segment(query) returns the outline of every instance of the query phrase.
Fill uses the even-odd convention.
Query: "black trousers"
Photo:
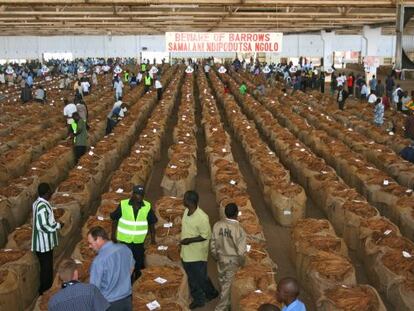
[[[338,107],[340,110],[344,110],[345,101],[339,101],[338,103]]]
[[[157,98],[159,102],[162,98],[162,88],[158,88],[157,91]]]
[[[207,274],[207,262],[203,261],[196,262],[183,262],[183,266],[186,273],[188,277],[188,281],[190,289],[190,292],[194,302],[203,305],[206,301],[210,300],[218,295],[218,291],[214,287],[212,283]]]
[[[53,250],[50,251],[42,253],[40,252],[36,252],[36,255],[39,261],[40,267],[40,278],[39,295],[41,295],[46,291],[51,288],[53,281]]]
[[[133,280],[134,280],[138,279],[141,275],[141,270],[145,268],[145,250],[144,245],[143,243],[139,244],[133,243],[123,243],[128,246],[132,253],[135,261],[135,267],[133,275]]]
[[[151,86],[149,85],[144,85],[144,92],[147,93],[150,89]]]
[[[78,162],[81,157],[82,156],[86,153],[87,149],[87,146],[74,146],[75,162],[76,163]]]
[[[110,307],[109,307],[108,311],[132,311],[132,297],[131,295],[129,296],[124,298],[110,303]]]

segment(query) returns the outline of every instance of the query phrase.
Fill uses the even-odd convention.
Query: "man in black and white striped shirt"
[[[57,230],[58,230],[63,226],[55,221],[52,207],[48,201],[52,195],[52,191],[50,187],[47,183],[41,183],[38,187],[38,199],[33,203],[33,207],[32,245],[31,250],[36,253],[39,260],[40,268],[40,281],[39,294],[42,295],[44,291],[48,290],[51,286],[53,282],[53,250],[58,244]]]

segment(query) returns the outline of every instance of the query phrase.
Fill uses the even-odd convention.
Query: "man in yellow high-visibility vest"
[[[135,260],[135,270],[133,276],[135,280],[140,277],[141,271],[144,267],[144,254],[145,252],[144,243],[149,230],[152,245],[156,243],[155,236],[155,224],[157,220],[149,202],[144,200],[145,191],[143,186],[139,185],[133,187],[132,196],[128,199],[122,200],[115,211],[110,214],[110,216],[113,221],[113,239],[125,244],[131,249]],[[116,237],[114,237],[114,233],[116,233]]]

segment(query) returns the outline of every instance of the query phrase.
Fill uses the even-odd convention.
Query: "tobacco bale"
[[[164,241],[158,241],[157,245],[153,245],[151,244],[146,248],[145,253],[145,259],[146,267],[155,266],[181,265],[180,246],[176,243],[164,243]],[[159,248],[163,246],[163,249]],[[165,246],[167,249],[165,250]]]
[[[240,268],[235,275],[232,285],[231,290],[231,306],[237,306],[242,297],[247,294],[253,292],[258,289],[262,291],[272,290],[275,291],[276,289],[276,285],[274,279],[274,274],[273,267],[268,265],[258,264],[254,263]]]
[[[19,286],[19,277],[17,273],[13,270],[1,269],[0,272],[0,310],[23,310],[24,306],[21,289]]]
[[[319,299],[323,294],[324,290],[331,288],[339,284],[341,284],[349,286],[356,285],[356,278],[354,268],[349,259],[344,256],[322,251],[319,251],[312,255],[311,254],[309,261],[303,267],[302,284],[309,292],[315,300]]]
[[[280,303],[276,300],[276,292],[271,290],[267,291],[255,291],[242,296],[240,302],[235,306],[231,306],[231,310],[246,311],[257,311],[260,305],[267,303],[275,305],[281,307]]]
[[[187,280],[184,270],[177,266],[166,266],[162,267],[155,266],[151,267],[148,267],[142,271],[142,276],[134,283],[133,288],[134,294],[144,298],[149,294],[161,299],[173,299],[176,301],[181,301],[187,304],[189,296]],[[160,284],[155,281],[159,277],[168,280],[164,283]]]
[[[113,224],[112,220],[108,218],[104,218],[100,216],[90,216],[83,227],[82,228],[82,232],[81,234],[86,240],[88,231],[92,228],[98,226],[102,227],[107,233],[109,237],[111,236],[112,232],[112,224]]]
[[[317,302],[318,310],[325,311],[337,310],[340,311],[351,311],[355,310],[362,311],[387,311],[380,297],[375,289],[368,285],[358,285],[350,287],[339,286],[326,290],[323,297]]]
[[[179,219],[181,220],[185,209],[182,198],[164,196],[158,200],[155,204],[155,211],[157,218],[161,219],[167,222],[173,222]]]

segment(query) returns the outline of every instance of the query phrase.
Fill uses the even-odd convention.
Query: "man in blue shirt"
[[[284,304],[282,311],[306,311],[306,307],[298,298],[300,292],[298,283],[295,278],[287,277],[279,281],[277,288],[277,292],[276,293],[277,299],[280,303]]]
[[[103,295],[110,303],[110,311],[132,311],[132,301],[131,296],[132,292],[131,281],[131,275],[133,271],[135,262],[131,251],[126,245],[119,243],[114,243],[108,239],[108,235],[102,227],[98,226],[90,229],[87,236],[89,247],[98,253],[92,263],[90,271],[90,283],[95,285],[99,289]]]
[[[59,278],[62,282],[62,289],[55,294],[49,301],[48,306],[48,311],[103,311],[108,309],[110,305],[95,285],[82,283],[77,279],[79,278],[78,267],[76,263],[73,259],[64,259],[59,266],[58,271]]]

